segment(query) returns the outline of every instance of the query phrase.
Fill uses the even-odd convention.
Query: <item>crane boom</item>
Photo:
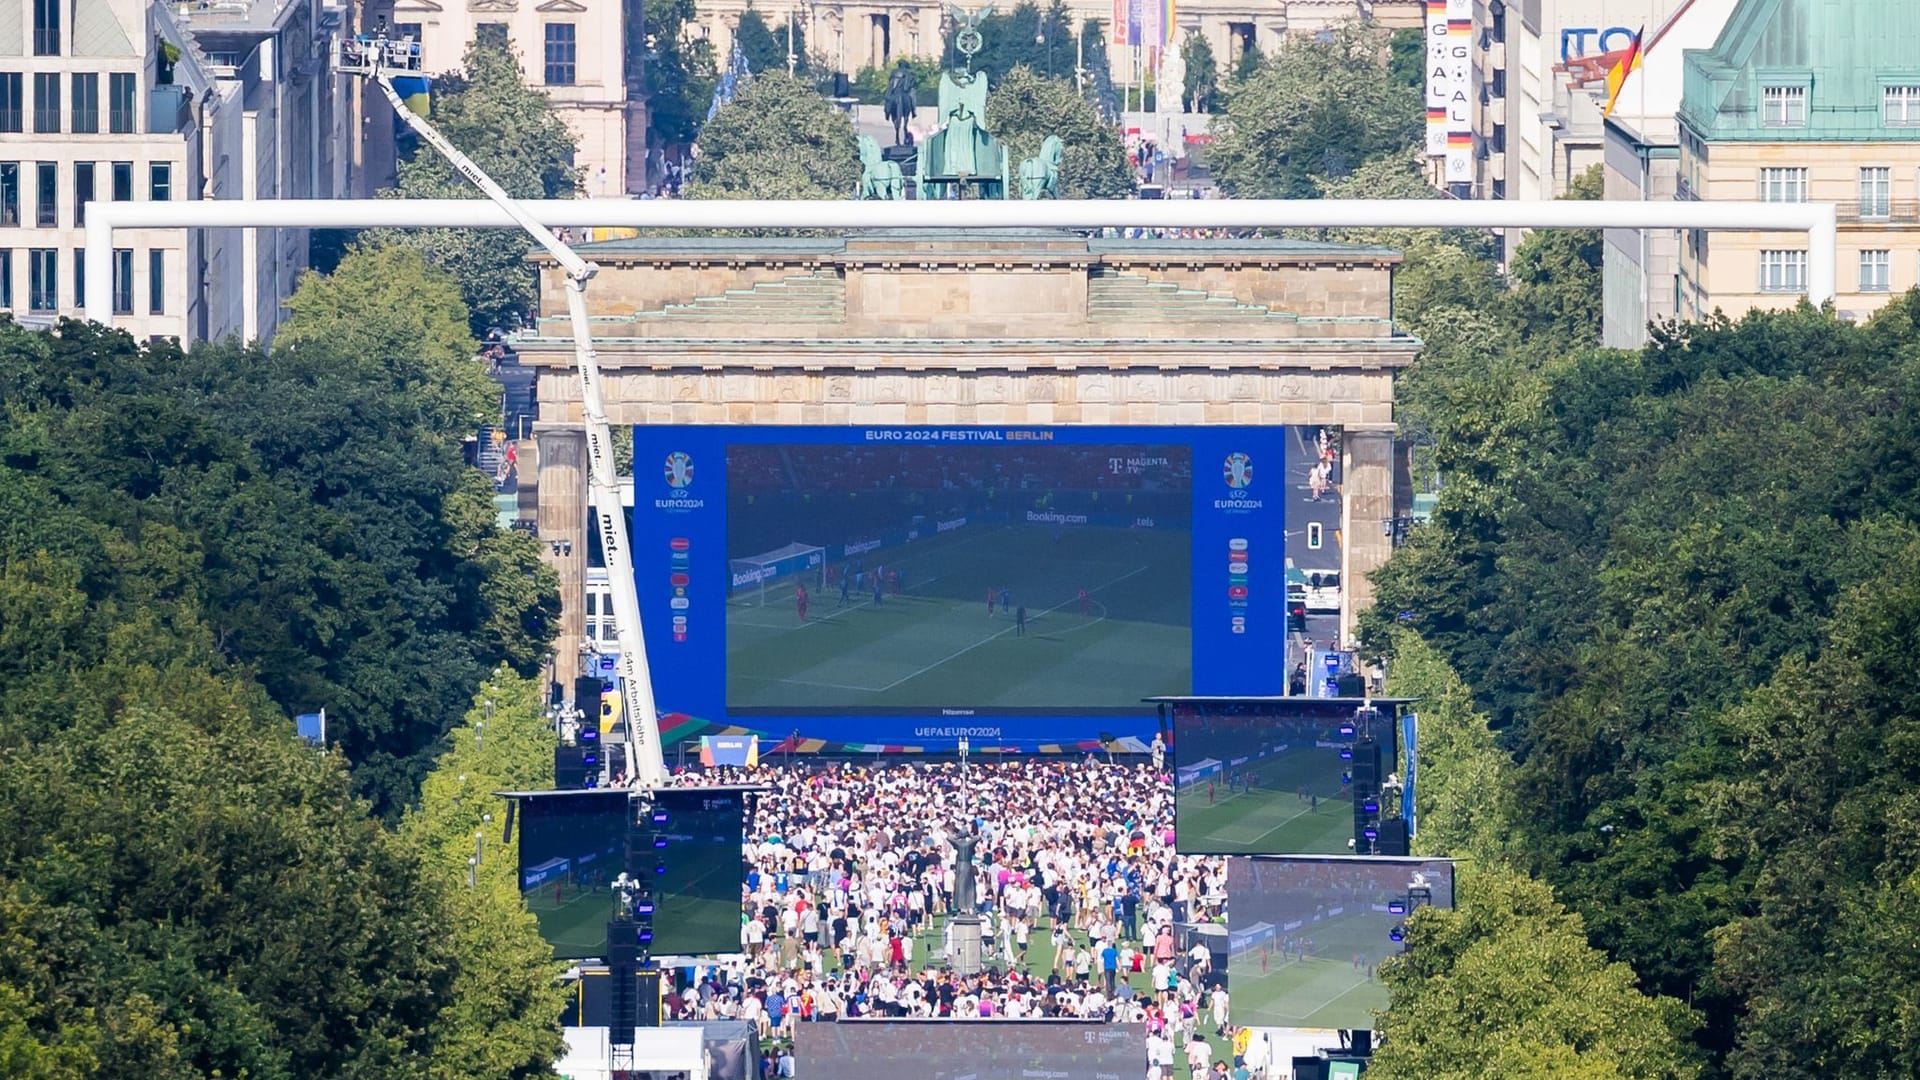
[[[422,117],[409,108],[392,83],[391,73],[418,71],[417,55],[411,46],[382,40],[363,42],[350,53],[344,53],[338,70],[367,74],[395,108],[395,113],[551,254],[568,273],[567,305],[574,342],[575,366],[581,382],[594,523],[604,555],[614,607],[618,678],[622,685],[624,732],[634,786],[650,790],[665,785],[666,771],[656,705],[644,646],[630,542],[621,521],[622,505],[614,462],[612,434],[605,410],[600,369],[592,344],[584,290],[598,268],[581,257],[553,232],[526,212],[507,192]]]

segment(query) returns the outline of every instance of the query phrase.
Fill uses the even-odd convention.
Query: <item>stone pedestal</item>
[[[571,693],[572,681],[579,672],[581,647],[585,632],[583,598],[587,557],[586,508],[588,504],[586,439],[584,430],[576,425],[536,423],[534,433],[538,449],[537,526],[542,558],[558,574],[560,594],[563,599],[560,630],[553,647],[555,651],[553,678]]]
[[[962,976],[976,975],[984,970],[982,921],[977,914],[964,914],[954,916],[951,921],[951,949],[947,960],[955,973]]]

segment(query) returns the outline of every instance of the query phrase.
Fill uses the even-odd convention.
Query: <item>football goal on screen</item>
[[[770,600],[780,600],[792,594],[793,585],[803,584],[816,591],[825,589],[826,560],[824,547],[795,542],[759,555],[730,560],[729,565],[733,601],[752,605],[765,605]]]

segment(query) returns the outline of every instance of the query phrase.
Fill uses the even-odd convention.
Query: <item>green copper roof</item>
[[[1920,86],[1920,0],[1740,0],[1712,49],[1686,51],[1680,122],[1705,141],[1804,142],[1920,142],[1920,125],[1887,125],[1883,108],[1886,87]],[[1782,125],[1765,114],[1765,88],[1798,86],[1805,94],[1805,114],[1801,123]]]

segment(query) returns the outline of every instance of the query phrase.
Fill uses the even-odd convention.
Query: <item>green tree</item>
[[[975,24],[982,38],[982,49],[971,58],[971,71],[987,73],[990,87],[995,87],[1016,68],[1025,66],[1042,77],[1071,80],[1075,63],[1073,17],[1063,0],[1054,0],[1044,12],[1033,0],[1020,0],[1009,11],[992,11]],[[968,58],[959,52],[956,43],[958,24],[944,42],[943,64],[955,71],[968,66]]]
[[[1181,55],[1184,66],[1183,105],[1187,111],[1209,113],[1213,111],[1218,93],[1218,67],[1210,44],[1204,35],[1195,30],[1188,33],[1181,46]]]
[[[741,16],[735,31],[734,40],[747,61],[750,72],[757,76],[785,73],[787,51],[784,43],[776,38],[765,17],[749,3]]]
[[[1589,946],[1580,917],[1564,910],[1546,886],[1506,868],[1472,866],[1460,867],[1458,911],[1424,908],[1408,921],[1405,953],[1382,966],[1390,1003],[1378,1022],[1383,1041],[1368,1071],[1384,1080],[1464,1080],[1497,1071],[1500,1075],[1545,1080],[1569,1077],[1597,1080],[1688,1080],[1701,1070],[1687,1038],[1698,1019],[1684,1004],[1669,998],[1649,998],[1638,992],[1632,970]]]
[[[1510,270],[1515,283],[1514,308],[1526,336],[1543,339],[1562,348],[1593,346],[1599,343],[1602,319],[1602,294],[1603,232],[1597,229],[1541,229],[1531,233],[1517,248]],[[1574,179],[1565,198],[1577,200],[1603,199],[1603,181],[1599,164]]]
[[[1235,56],[1230,78],[1236,89],[1248,82],[1264,67],[1266,58],[1263,52],[1255,45],[1249,43],[1239,50]]]
[[[1463,857],[1484,865],[1508,857],[1516,835],[1515,814],[1507,774],[1512,762],[1496,745],[1484,716],[1475,709],[1470,690],[1435,650],[1410,632],[1402,630],[1394,634],[1389,690],[1392,695],[1417,699],[1418,766],[1415,772],[1416,854]]]
[[[1227,194],[1238,197],[1312,198],[1316,193],[1316,180],[1340,178],[1371,159],[1411,149],[1423,123],[1419,93],[1389,79],[1381,59],[1384,43],[1378,32],[1349,22],[1323,38],[1291,36],[1281,50],[1235,87],[1214,123],[1215,140],[1209,151],[1209,168]]]
[[[1067,83],[1046,79],[1023,67],[1014,69],[994,88],[987,101],[986,127],[1007,146],[1010,157],[1016,162],[1036,154],[1047,135],[1059,135],[1064,145],[1060,179],[1060,197],[1072,199],[1124,198],[1134,191],[1133,174],[1115,128],[1100,118],[1094,107]]]
[[[421,850],[446,890],[452,950],[461,962],[449,988],[449,1005],[441,1014],[435,1055],[426,1075],[437,1078],[534,1076],[564,1050],[557,1019],[564,1005],[560,971],[518,889],[517,838],[499,844],[501,802],[491,794],[499,790],[536,790],[550,786],[552,736],[539,683],[502,667],[481,685],[465,722],[449,733],[447,748],[424,783],[421,799],[401,823],[400,835]],[[469,860],[479,852],[470,887],[467,883]]]
[[[1103,21],[1089,18],[1081,23],[1079,49],[1084,72],[1083,93],[1093,105],[1098,115],[1109,123],[1117,122],[1121,111],[1119,97],[1113,82]]]
[[[643,67],[647,96],[649,143],[656,147],[680,146],[692,142],[707,116],[718,75],[718,65],[710,40],[687,31],[687,24],[697,18],[696,0],[644,0],[645,51]]]
[[[1393,30],[1389,40],[1388,71],[1395,82],[1424,94],[1426,79],[1426,43],[1424,30],[1415,26]]]
[[[527,86],[514,53],[499,45],[475,41],[463,59],[463,71],[435,79],[432,121],[441,133],[511,195],[520,198],[563,198],[575,192],[579,182],[572,163],[577,144],[545,93]],[[521,232],[509,229],[379,230],[367,234],[372,242],[412,247],[457,279],[476,334],[530,315],[535,297],[535,271],[525,258],[532,244]],[[381,195],[402,198],[483,198],[482,194],[431,146],[418,147],[412,159],[400,163],[397,187]]]
[[[737,92],[733,100],[721,107],[703,129],[687,195],[696,198],[838,199],[852,197],[861,174],[853,128],[847,117],[809,85],[782,73],[756,76]]]

